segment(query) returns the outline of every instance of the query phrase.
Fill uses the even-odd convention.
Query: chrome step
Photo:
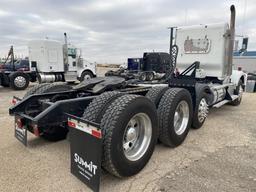
[[[231,96],[232,100],[233,101],[239,97],[238,95],[233,95]]]
[[[219,108],[229,102],[231,101],[229,100],[223,100],[223,101],[216,103],[218,104],[213,105],[214,108]]]

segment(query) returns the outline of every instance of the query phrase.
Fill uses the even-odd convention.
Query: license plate
[[[15,135],[16,139],[20,141],[20,142],[26,146],[27,146],[27,129],[25,125],[24,126],[21,118],[16,116],[15,119],[14,128],[15,126]]]

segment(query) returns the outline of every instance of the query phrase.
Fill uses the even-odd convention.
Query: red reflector
[[[19,117],[16,121],[17,127],[21,129],[23,128],[23,124],[21,119]]]
[[[68,121],[68,126],[71,127],[75,128],[76,126],[76,124],[70,121]]]
[[[92,134],[94,137],[101,138],[101,132],[100,131],[92,130]]]
[[[17,100],[13,98],[11,102],[14,106],[15,104],[16,106]]]
[[[33,132],[35,136],[40,136],[39,130],[37,125],[34,124],[32,127],[33,127]]]

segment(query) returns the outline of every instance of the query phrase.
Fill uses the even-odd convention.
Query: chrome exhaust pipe
[[[227,74],[229,77],[232,73],[233,57],[233,53],[235,38],[235,21],[236,13],[235,6],[233,5],[231,5],[230,10],[231,11],[230,24],[229,30],[230,30],[229,38],[228,59],[228,67]]]

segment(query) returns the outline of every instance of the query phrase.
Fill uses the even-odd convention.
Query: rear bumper
[[[44,129],[50,126],[66,126],[68,121],[67,113],[78,116],[82,116],[84,110],[95,96],[91,96],[64,100],[57,101],[53,103],[43,99],[51,94],[43,94],[41,95],[33,95],[26,98],[22,100],[17,97],[13,97],[13,104],[15,105],[9,108],[9,115],[21,118],[25,125],[28,130],[36,135],[40,135]],[[35,105],[38,111],[34,112],[35,108],[30,106]]]

